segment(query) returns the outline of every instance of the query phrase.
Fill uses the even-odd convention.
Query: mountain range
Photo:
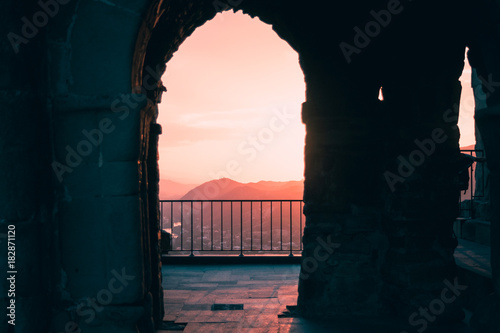
[[[160,199],[165,200],[275,200],[279,199],[288,200],[302,199],[303,195],[303,181],[287,181],[283,182],[269,181],[263,181],[251,183],[242,183],[226,178],[212,180],[197,186],[196,185],[179,183],[169,180],[160,180]]]
[[[301,200],[303,197],[303,181],[286,181],[282,182],[274,181],[262,181],[250,183],[243,183],[232,180],[228,178],[220,178],[222,179],[211,180],[200,185],[194,184],[185,184],[169,180],[160,180],[160,199],[163,200]],[[476,145],[469,145],[471,146],[461,147],[462,150],[474,150]]]

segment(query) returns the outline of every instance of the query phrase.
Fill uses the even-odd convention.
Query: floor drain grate
[[[176,331],[184,331],[184,330],[187,325],[187,323],[176,323],[172,321],[164,321],[161,326],[161,330]]]
[[[213,304],[211,308],[212,311],[227,310],[243,310],[243,304]]]

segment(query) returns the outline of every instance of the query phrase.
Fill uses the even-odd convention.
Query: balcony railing
[[[292,256],[302,253],[302,238],[305,218],[303,214],[303,200],[160,200],[161,228],[171,235],[171,249],[168,254],[178,255],[229,254],[250,255],[287,255]],[[469,190],[461,192],[460,217],[474,217],[474,201],[483,197],[485,188],[484,163],[475,161],[469,169]],[[462,150],[462,153],[468,154],[480,159],[484,159],[484,152],[480,150]],[[482,183],[476,183],[476,175],[483,175],[479,179]]]
[[[485,195],[486,178],[484,161],[485,155],[483,150],[461,150],[461,153],[470,155],[477,159],[468,170],[469,178],[468,189],[460,192],[460,217],[470,218],[474,218],[475,209],[474,202],[482,199]]]
[[[302,239],[304,223],[303,206],[302,200],[161,200],[160,209],[162,229],[171,234],[171,250],[168,254],[179,255],[227,254],[252,255],[285,255],[294,256],[302,251]]]

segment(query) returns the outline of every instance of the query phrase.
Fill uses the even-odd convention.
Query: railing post
[[[185,202],[181,201],[181,252],[184,248],[184,203]]]
[[[201,207],[201,251],[204,251],[204,235],[203,214],[203,208],[204,204],[202,200],[200,203]]]
[[[223,224],[223,201],[220,201],[221,205],[221,251],[223,251],[223,237],[224,233]]]
[[[283,249],[283,201],[280,201],[280,251],[284,250]]]
[[[293,257],[293,245],[292,222],[293,222],[292,217],[292,206],[293,202],[291,200],[290,202],[290,242],[289,244],[290,248],[290,252],[289,257]]]
[[[251,238],[250,251],[253,251],[253,201],[250,201],[250,220]]]
[[[194,240],[193,223],[193,201],[191,201],[190,208],[191,212],[190,216],[191,222],[191,252],[190,257],[194,257],[193,249],[194,245]]]
[[[474,195],[474,181],[473,183],[474,175],[474,166],[476,162],[472,164],[470,170],[469,182],[470,196],[471,200],[470,198],[471,209],[470,214],[471,219],[473,219],[475,218]]]
[[[231,215],[230,221],[231,229],[231,251],[233,251],[233,236],[234,238],[233,227],[234,222],[233,219],[233,201],[230,201],[231,207],[230,211]]]
[[[211,250],[213,251],[214,240],[213,225],[213,201],[211,201]]]
[[[260,218],[261,224],[260,228],[261,238],[261,243],[260,241],[261,247],[260,249],[262,252],[263,248],[263,203],[264,202],[260,201]]]
[[[299,208],[300,224],[300,230],[299,228],[300,237],[299,241],[300,247],[300,251],[304,250],[303,249],[303,244],[302,240],[303,234],[303,201],[300,201],[299,204],[300,210]]]
[[[170,203],[171,210],[170,208],[170,222],[171,226],[170,230],[171,236],[171,247],[173,250],[173,244],[174,236],[173,238],[174,233],[173,224],[173,206],[174,202],[172,200]]]
[[[160,220],[161,230],[163,230],[163,206],[164,202],[160,202]]]
[[[240,255],[238,256],[242,257],[244,256],[243,253],[243,201],[240,201]]]
[[[274,202],[270,201],[270,244],[270,251],[273,251],[273,230],[272,226],[273,218],[273,210],[272,212],[273,207],[273,203]]]

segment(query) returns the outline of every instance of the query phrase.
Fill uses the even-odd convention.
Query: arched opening
[[[481,89],[477,80],[477,74],[473,73],[467,54],[470,50],[466,47],[465,54],[465,65],[460,79],[462,87],[458,121],[458,126],[460,130],[460,147],[463,159],[468,161],[465,166],[467,169],[460,173],[461,190],[460,201],[460,218],[483,219],[488,219],[489,191],[489,172],[485,163],[485,152],[481,137],[477,129],[474,117],[476,109],[486,102],[483,94],[477,93],[477,89]]]
[[[264,180],[283,181],[302,179],[304,163],[303,152],[305,129],[300,117],[300,109],[305,97],[305,87],[303,75],[299,65],[297,53],[267,25],[240,12],[236,13],[223,12],[196,30],[180,47],[169,62],[162,80],[167,89],[159,108],[159,122],[164,130],[160,142],[160,165],[161,177],[181,183],[198,184],[215,179],[226,178],[245,183]]]
[[[243,13],[223,12],[197,29],[179,48],[167,65],[162,81],[167,90],[159,107],[158,123],[162,124],[163,134],[159,139],[160,193],[160,224],[171,240],[170,254],[233,254],[233,249],[242,253],[266,254],[265,250],[285,249],[290,253],[300,253],[303,222],[302,209],[305,127],[301,121],[301,107],[305,97],[304,77],[298,62],[298,54],[266,24]],[[192,203],[188,200],[204,200]]]
[[[460,104],[460,109],[458,125],[460,129],[460,147],[469,149],[476,144],[476,138],[474,117],[475,103],[475,99],[471,80],[472,70],[466,55],[465,60],[465,65],[460,79],[462,86],[462,90]]]
[[[301,120],[301,108],[305,98],[305,84],[297,53],[266,24],[241,12],[223,12],[199,28],[183,42],[168,62],[162,81],[167,90],[158,109],[158,122],[164,128],[159,140],[160,195],[160,217],[162,229],[170,234],[170,254],[179,255],[268,255],[272,253],[300,254],[303,223],[302,210],[305,128]],[[166,312],[174,311],[175,306],[167,305]],[[258,293],[260,289],[255,286],[253,292]],[[180,202],[161,199],[176,199]]]

